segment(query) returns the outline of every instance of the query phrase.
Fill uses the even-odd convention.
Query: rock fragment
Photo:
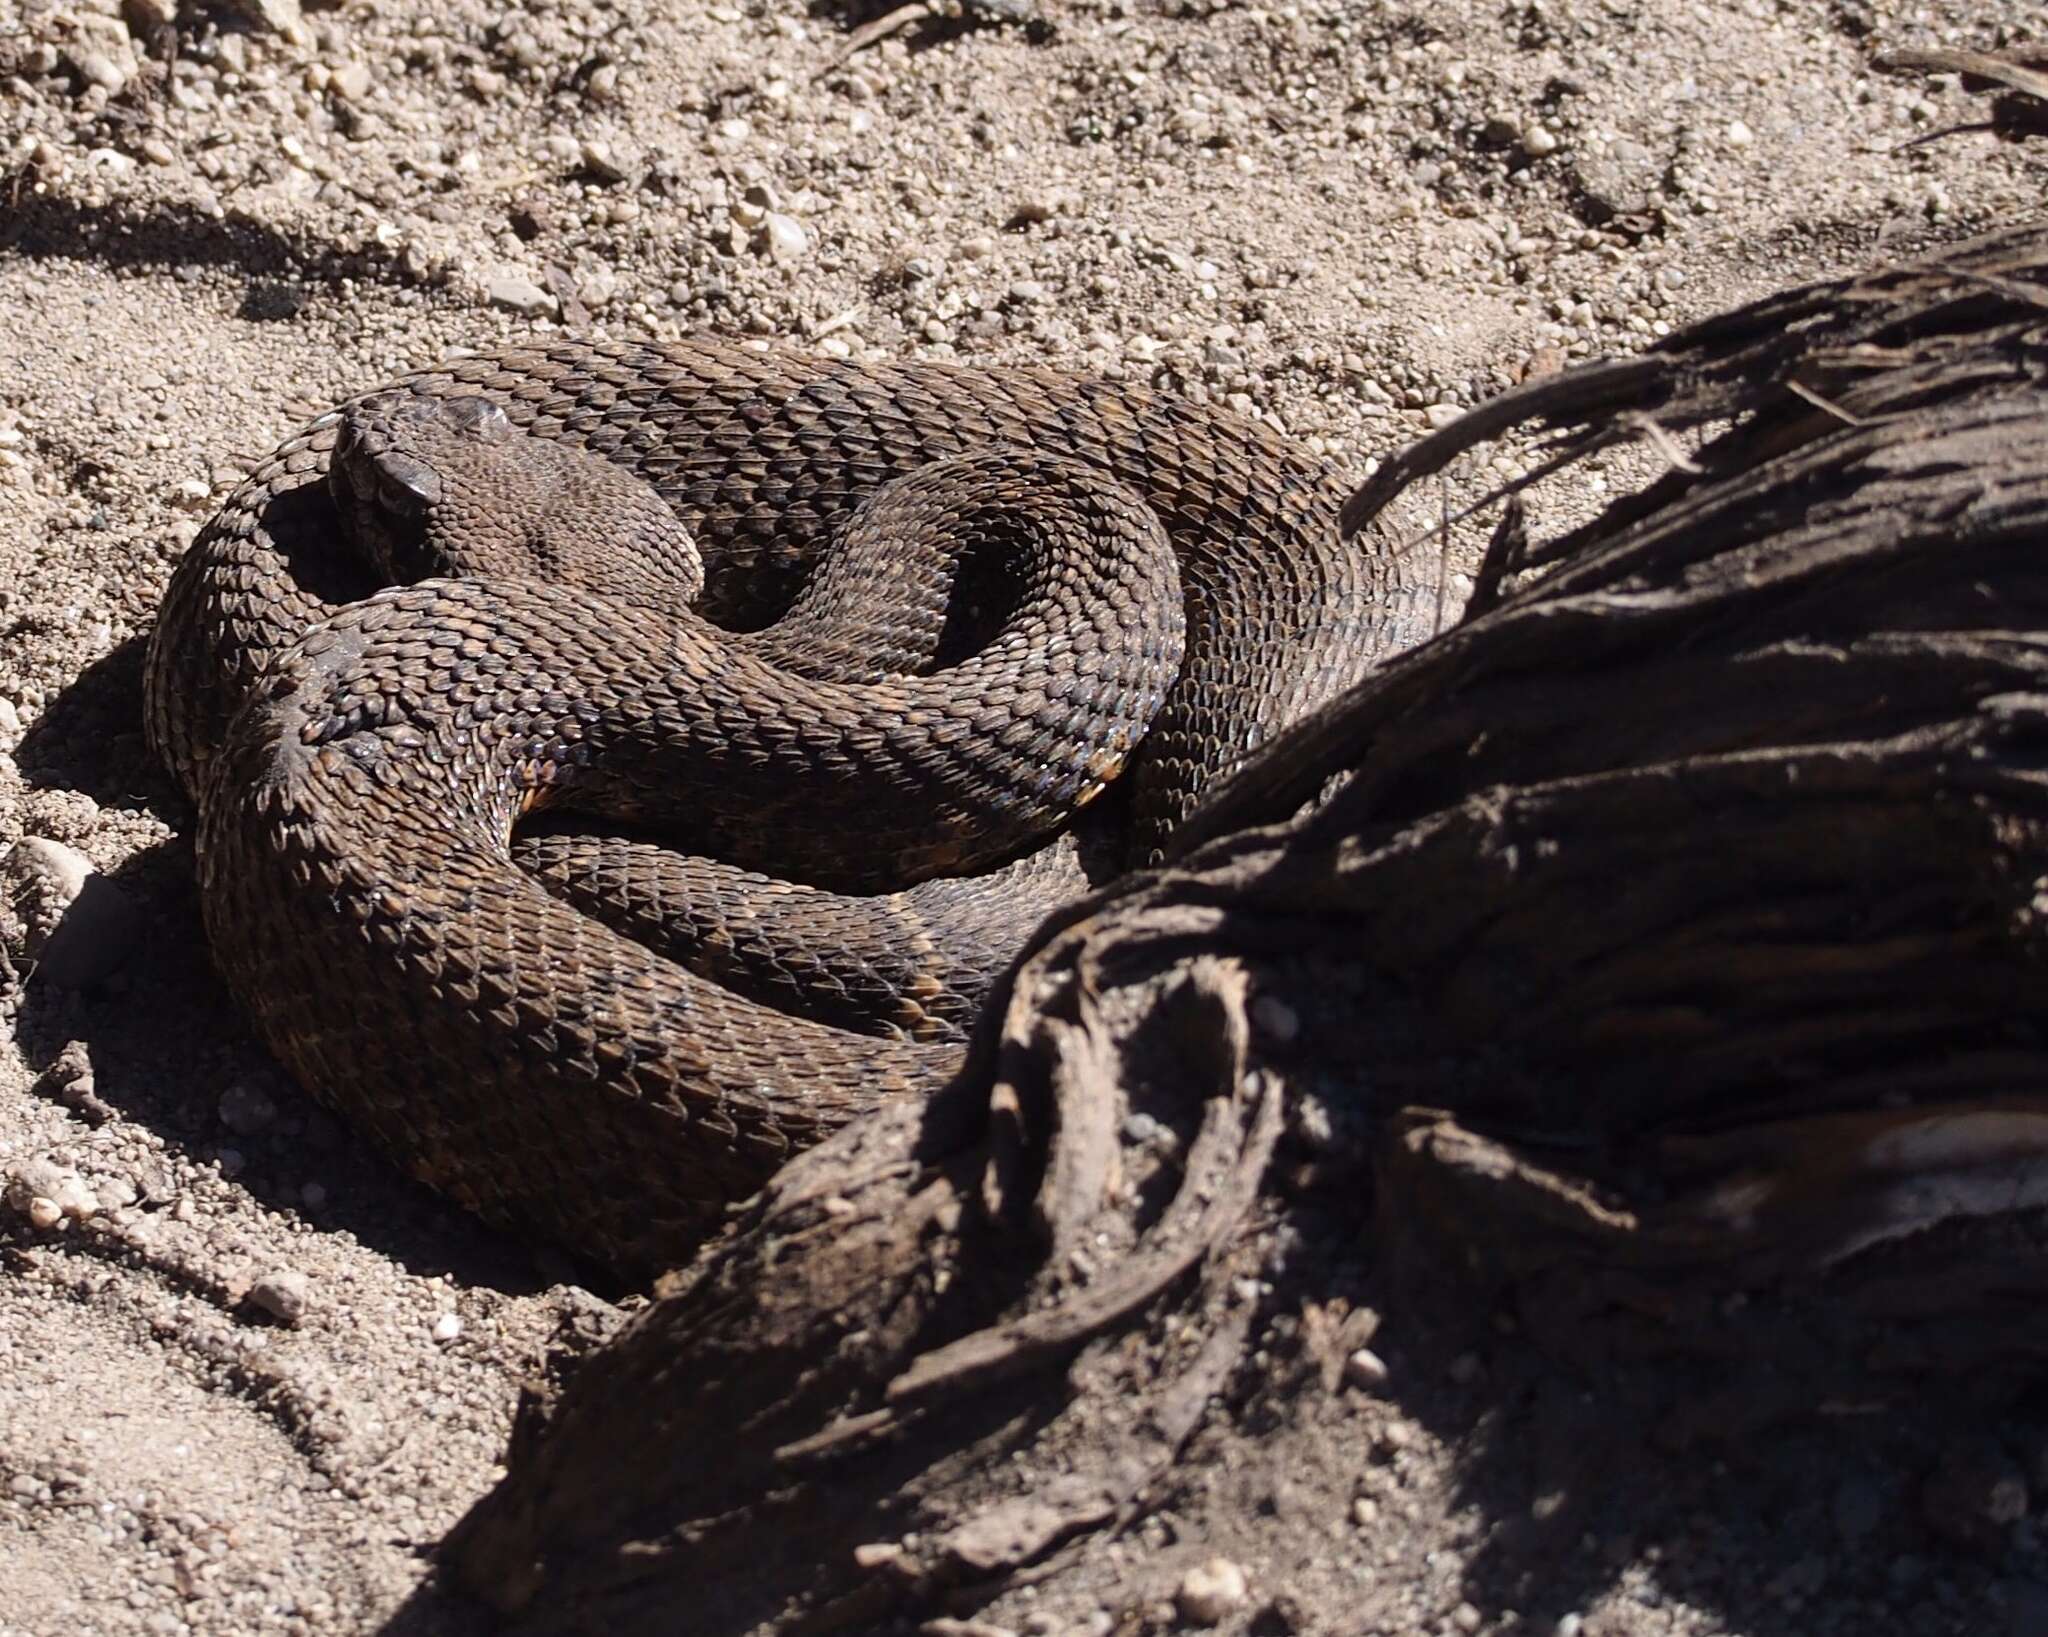
[[[767,211],[762,226],[763,241],[768,255],[776,262],[787,264],[802,260],[809,248],[809,234],[796,218],[780,211]]]
[[[310,1291],[310,1282],[304,1273],[292,1268],[279,1268],[266,1273],[250,1286],[247,1299],[251,1305],[289,1326],[297,1326],[303,1319]]]
[[[528,317],[553,313],[556,305],[555,297],[529,279],[517,276],[499,276],[488,281],[484,292],[491,305]]]
[[[97,1212],[100,1204],[78,1171],[41,1158],[21,1161],[9,1171],[0,1195],[8,1209],[25,1216],[39,1229],[51,1229],[62,1219],[85,1221]]]
[[[75,849],[45,837],[25,836],[0,859],[0,947],[25,975],[62,988],[87,989],[109,977],[130,956],[139,932],[139,917],[127,895]]]
[[[1211,1558],[1187,1572],[1175,1592],[1175,1606],[1184,1620],[1199,1627],[1215,1626],[1245,1604],[1248,1598],[1248,1585],[1243,1569],[1232,1560],[1220,1556]]]
[[[282,36],[293,44],[302,46],[309,42],[310,37],[305,24],[299,0],[228,0],[226,8],[264,31]]]

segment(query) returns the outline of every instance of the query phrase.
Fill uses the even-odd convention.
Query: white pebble
[[[786,264],[799,260],[808,252],[810,237],[800,222],[786,213],[770,211],[765,216],[763,227],[768,253],[773,260]]]
[[[64,1217],[82,1221],[98,1212],[99,1203],[79,1172],[46,1159],[29,1159],[11,1169],[1,1194],[9,1208],[28,1217],[37,1227],[47,1229]]]
[[[1744,121],[1738,120],[1730,122],[1726,129],[1726,138],[1730,146],[1740,148],[1749,146],[1754,140],[1754,134]]]
[[[121,67],[107,54],[95,51],[80,53],[74,60],[75,70],[87,84],[100,87],[110,93],[117,92],[125,83],[127,76]]]
[[[486,297],[492,305],[526,316],[535,316],[552,312],[556,305],[555,298],[530,280],[515,276],[501,276],[488,281],[485,288]]]
[[[1209,1626],[1217,1624],[1243,1605],[1249,1596],[1245,1572],[1234,1561],[1218,1556],[1186,1572],[1175,1594],[1175,1603],[1183,1618],[1196,1625]]]
[[[434,1322],[431,1333],[434,1341],[438,1343],[449,1343],[458,1338],[463,1332],[463,1324],[459,1314],[447,1312],[438,1316]]]
[[[1521,141],[1522,148],[1529,156],[1538,158],[1546,156],[1556,151],[1560,145],[1558,137],[1541,124],[1531,123],[1523,131]]]
[[[1381,1357],[1369,1348],[1361,1347],[1352,1352],[1346,1360],[1344,1371],[1345,1379],[1350,1385],[1369,1390],[1385,1384],[1390,1375],[1389,1367]]]
[[[329,87],[343,99],[353,102],[360,101],[372,88],[371,69],[361,61],[350,61],[330,69]]]

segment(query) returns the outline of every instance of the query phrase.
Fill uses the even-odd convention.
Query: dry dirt
[[[782,0],[538,0],[524,7],[361,0],[296,16],[292,0],[0,0],[0,846],[37,835],[83,850],[116,893],[60,968],[0,990],[0,1173],[17,1183],[0,1212],[0,1634],[471,1631],[478,1617],[427,1582],[435,1540],[493,1480],[516,1390],[559,1332],[601,1332],[610,1313],[563,1256],[499,1240],[393,1175],[266,1061],[210,973],[191,885],[187,817],[140,735],[140,646],[170,567],[246,461],[337,396],[443,353],[547,329],[788,338],[836,355],[1042,361],[1152,381],[1259,412],[1352,472],[1503,383],[1647,339],[1740,297],[1946,241],[2040,207],[2048,153],[1966,130],[1986,106],[1954,81],[1887,78],[1870,61],[1892,47],[2039,42],[2048,16],[2015,0],[1547,0],[1538,4],[1047,0],[1041,14],[991,0],[860,36],[874,16]],[[1314,1575],[1249,1561],[1254,1597],[1230,1629],[1405,1632],[2048,1631],[2048,1565],[2029,1517],[1987,1558],[1918,1538],[1916,1498],[1848,1469],[1769,1519],[1691,1518],[1692,1557],[1608,1518],[1526,1611],[1465,1572],[1482,1545],[1454,1429],[1487,1409],[1485,1382],[1458,1371],[1428,1429],[1357,1392],[1319,1471],[1222,1474],[1210,1490],[1310,1544]],[[1095,1632],[1170,1628],[1177,1571],[1204,1543],[1155,1520],[1085,1605],[998,1607],[984,1629]],[[1761,1578],[1715,1533],[1807,1531]],[[1600,1437],[1598,1406],[1564,1406],[1565,1439]]]

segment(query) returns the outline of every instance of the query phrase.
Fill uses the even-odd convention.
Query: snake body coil
[[[201,810],[196,849],[208,937],[230,986],[287,1067],[423,1179],[495,1220],[551,1234],[627,1273],[668,1265],[792,1151],[887,1096],[931,1091],[955,1070],[971,998],[1034,917],[1085,882],[1071,843],[1044,850],[1049,831],[1108,784],[1122,834],[1093,845],[1140,863],[1256,744],[1353,681],[1404,633],[1385,567],[1338,540],[1339,486],[1259,424],[1134,389],[1041,371],[857,366],[694,343],[665,347],[574,342],[460,359],[316,419],[243,482],[176,571],[147,660],[149,734]],[[512,837],[528,813],[601,814],[607,835]],[[645,832],[725,863],[683,867]],[[816,1001],[795,1017],[769,1004],[782,992]]]

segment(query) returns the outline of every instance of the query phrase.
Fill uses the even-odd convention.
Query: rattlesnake
[[[273,453],[233,494],[174,574],[148,657],[149,735],[200,808],[196,845],[207,932],[227,982],[287,1067],[427,1181],[494,1219],[550,1234],[628,1273],[669,1264],[790,1152],[884,1097],[930,1091],[955,1071],[973,998],[1030,917],[1086,885],[1074,846],[1038,853],[1047,828],[1114,778],[1088,857],[1147,863],[1208,788],[1281,726],[1342,690],[1406,632],[1390,564],[1339,540],[1340,482],[1255,421],[1125,385],[1040,370],[858,365],[715,345],[557,342],[444,363],[319,418]],[[510,850],[517,817],[563,804],[684,826],[686,844],[731,854],[709,891],[794,900],[810,942],[790,955],[747,950],[755,909],[707,908],[657,956],[605,923],[661,927],[675,900],[661,851],[639,836],[539,837]],[[747,865],[858,893],[937,876],[915,897],[858,906],[871,945],[908,923],[912,944],[838,960],[830,951],[839,900],[741,879]],[[707,948],[755,971],[754,988],[834,991],[806,1019],[702,979]],[[1006,530],[1124,540],[1032,578]],[[474,535],[511,538],[534,572],[514,579],[460,560]],[[805,581],[848,527],[869,543],[829,596]],[[949,915],[990,959],[946,962],[914,928]],[[928,514],[966,544],[921,556],[900,541]],[[763,631],[795,601],[812,621]]]

